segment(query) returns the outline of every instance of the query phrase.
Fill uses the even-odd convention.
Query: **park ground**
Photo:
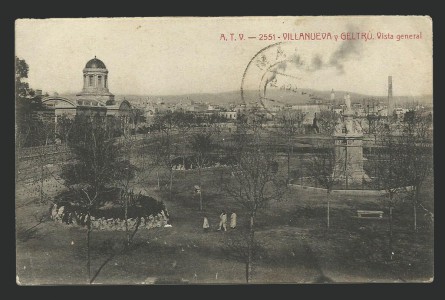
[[[331,195],[331,227],[327,231],[326,220],[326,193],[309,190],[288,188],[281,200],[272,202],[258,214],[256,237],[263,250],[254,264],[252,283],[398,282],[431,282],[433,278],[433,228],[428,216],[419,209],[418,232],[414,233],[412,229],[412,206],[408,203],[400,203],[394,210],[394,254],[388,248],[389,240],[388,211],[377,196],[359,196]],[[202,181],[204,206],[203,211],[199,211],[199,200],[193,192],[193,186],[198,183],[197,170],[174,171],[173,196],[170,201],[165,185],[167,175],[161,172],[161,189],[157,185],[157,173],[153,170],[144,170],[134,188],[163,201],[169,211],[172,228],[140,229],[135,236],[133,246],[123,252],[125,233],[97,231],[92,232],[92,274],[102,269],[93,282],[99,284],[187,283],[192,284],[245,283],[245,267],[243,262],[233,256],[227,246],[229,240],[239,238],[247,228],[248,218],[236,202],[225,195],[221,182],[221,173],[225,168],[211,168],[203,170]],[[18,161],[18,178],[16,184],[16,253],[17,283],[27,285],[87,284],[86,257],[86,229],[65,225],[46,220],[36,226],[40,217],[48,214],[51,203],[40,203],[36,180],[38,170],[32,160]],[[56,160],[45,167],[54,175],[48,175],[44,182],[44,190],[47,197],[51,198],[63,189],[56,176],[59,167]],[[238,212],[238,227],[226,232],[216,231],[221,210]],[[423,188],[421,197],[425,206],[433,208],[433,179],[429,178]],[[355,219],[357,209],[373,210],[384,210],[384,219]],[[212,229],[203,233],[202,222],[204,214],[208,216]],[[286,160],[283,156],[280,160],[280,170],[286,170]],[[292,169],[298,168],[298,160],[292,160]]]

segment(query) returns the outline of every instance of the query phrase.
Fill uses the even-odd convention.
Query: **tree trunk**
[[[419,186],[415,187],[415,194],[413,204],[414,222],[414,232],[417,232],[417,205],[419,197]]]
[[[414,232],[417,232],[417,216],[416,201],[414,201],[413,209],[414,217]]]
[[[128,199],[129,195],[127,193],[125,196],[125,226],[127,242],[127,246],[131,245],[130,244],[130,236],[128,228]]]
[[[245,266],[246,268],[245,270],[246,282],[249,283],[249,277],[251,272],[250,267],[251,269],[250,259],[249,255],[248,258],[247,258]],[[247,250],[250,251],[250,249]]]
[[[348,154],[348,148],[346,144],[345,151],[345,179],[346,189],[348,189],[348,168],[347,164]]]
[[[134,237],[138,230],[141,223],[141,217],[137,217],[137,221],[136,222],[135,227],[130,237],[130,244],[134,238]]]
[[[185,149],[186,149],[185,145],[186,147],[185,142],[185,134],[182,136],[184,137],[183,142],[183,156],[182,154],[183,158],[182,156],[183,166],[183,172],[184,178],[186,177],[186,173],[185,158]]]
[[[330,227],[330,191],[328,188],[327,197],[327,228],[329,231]]]
[[[291,183],[290,182],[290,144],[288,144],[287,155],[287,184]]]
[[[159,172],[158,171],[156,172],[157,176],[157,181],[158,189],[160,189],[160,183]]]
[[[391,205],[389,208],[390,215],[389,218],[390,235],[391,238],[393,234],[392,226],[393,216],[393,208]]]
[[[201,165],[199,165],[198,168],[199,185],[199,189],[200,205],[200,211],[202,211],[203,207],[202,197],[202,193],[203,189],[202,191],[201,175]]]
[[[87,269],[88,279],[88,283],[91,283],[91,267],[90,250],[90,244],[91,226],[91,217],[90,212],[88,209],[87,216]]]
[[[250,220],[249,233],[247,257],[246,262],[246,281],[247,283],[251,282],[252,278],[252,267],[253,257],[254,237],[254,228],[255,216],[255,212],[251,214]]]
[[[289,139],[287,142],[287,182],[289,185],[290,181],[290,153],[291,149],[290,146],[291,148],[290,141],[290,136]]]
[[[171,166],[170,167],[170,177],[169,192],[169,200],[172,201],[172,186],[173,170]]]
[[[249,242],[248,249],[248,255],[246,265],[246,281],[247,283],[251,282],[252,278],[252,247],[251,242]]]
[[[393,244],[393,212],[393,208],[391,205],[389,208],[389,225],[390,229],[389,236],[389,247],[391,260],[392,260]]]
[[[44,161],[42,159],[41,164],[40,181],[40,202],[42,203],[44,202],[43,197],[44,199],[43,191],[44,175],[44,164],[43,166]]]
[[[185,162],[185,154],[183,153],[182,161],[183,163],[183,171],[184,179],[186,177],[186,173]]]
[[[380,165],[381,161],[380,163],[380,152],[377,148],[378,157],[377,158],[378,164],[376,164],[375,169],[376,167],[376,171],[375,173],[377,177],[377,188],[380,189],[380,174],[378,173],[377,166]]]

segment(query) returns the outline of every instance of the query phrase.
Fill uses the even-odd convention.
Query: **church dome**
[[[94,58],[88,61],[85,67],[86,68],[97,68],[106,69],[106,67],[104,63],[100,60],[95,57]]]

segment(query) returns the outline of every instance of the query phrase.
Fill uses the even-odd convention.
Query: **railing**
[[[69,153],[70,151],[66,144],[54,144],[50,145],[42,146],[30,147],[26,147],[17,149],[18,158],[23,159],[23,158],[27,158],[36,157],[44,155],[49,155],[65,153]]]

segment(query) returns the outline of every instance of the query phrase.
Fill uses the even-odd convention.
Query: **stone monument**
[[[340,182],[344,184],[346,188],[353,186],[361,185],[365,181],[370,181],[369,176],[363,171],[363,133],[362,128],[358,120],[354,119],[354,114],[351,108],[351,104],[350,95],[348,94],[344,97],[346,108],[342,116],[342,120],[336,127],[333,135],[335,140],[335,161],[334,176],[339,179]]]

